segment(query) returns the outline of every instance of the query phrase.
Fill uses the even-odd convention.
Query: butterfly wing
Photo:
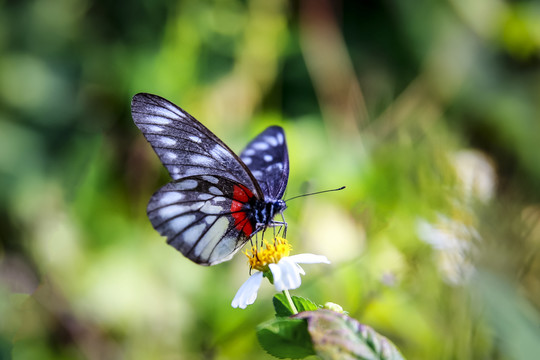
[[[240,156],[243,162],[247,165],[251,172],[258,182],[266,199],[281,199],[285,191],[287,185],[289,173],[289,162],[287,146],[284,132],[282,128],[278,126],[270,126],[249,143],[243,151]]]
[[[187,177],[167,184],[159,190],[152,196],[147,209],[149,218],[155,229],[162,235],[167,237],[168,244],[174,247],[191,260],[202,265],[213,265],[229,260],[242,246],[249,239],[255,228],[256,222],[241,208],[254,197],[253,193],[241,184],[220,176],[203,175]]]
[[[132,116],[135,123],[147,139],[174,180],[178,180],[188,176],[209,174],[225,177],[245,185],[253,192],[262,197],[260,188],[246,167],[228,146],[192,116],[174,104],[159,96],[143,93],[134,95],[132,102]]]
[[[147,212],[153,227],[161,234],[167,237],[167,242],[193,261],[203,265],[213,265],[230,259],[257,229],[249,209],[243,206],[254,198],[263,200],[264,194],[248,168],[221,140],[185,111],[165,99],[155,95],[141,93],[134,96],[132,103],[132,115],[135,123],[143,133],[169,172],[174,181],[164,186],[153,195],[148,205]]]

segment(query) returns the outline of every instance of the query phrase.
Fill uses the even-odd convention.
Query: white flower
[[[282,257],[277,263],[268,263],[268,268],[272,273],[274,285],[277,291],[291,290],[298,288],[301,284],[301,279],[300,275],[305,275],[304,269],[297,264],[304,264],[323,263],[330,264],[329,260],[324,256],[311,254],[297,254],[299,255],[286,256]],[[261,284],[263,277],[263,271],[257,271],[242,285],[236,294],[232,302],[231,307],[245,309],[248,305],[253,304],[257,297],[257,292]]]
[[[483,153],[475,150],[462,150],[455,153],[452,160],[462,187],[466,200],[475,198],[485,203],[492,199],[495,193],[497,181],[496,171],[492,160]]]
[[[439,215],[436,223],[432,224],[422,218],[417,221],[417,232],[421,240],[431,245],[437,252],[438,267],[446,282],[452,285],[459,285],[467,282],[474,273],[475,269],[473,263],[469,260],[475,251],[474,242],[482,241],[478,232],[474,227],[464,224],[458,220],[452,219],[444,215]]]

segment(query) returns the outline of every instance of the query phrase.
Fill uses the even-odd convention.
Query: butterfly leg
[[[288,225],[284,218],[283,214],[281,212],[281,216],[283,221],[271,221],[273,222],[269,225],[271,226],[275,228],[275,227],[279,227],[279,229],[277,233],[278,236],[282,229],[283,231],[283,238],[286,238],[286,234]],[[276,233],[274,231],[274,237],[276,237]]]
[[[260,247],[262,248],[264,244],[264,236],[266,231],[266,227],[264,227],[262,231],[262,234],[260,243]]]
[[[276,229],[274,228],[278,227],[277,234],[275,230],[274,231],[274,237],[276,237],[280,235],[284,227],[284,224],[281,222],[276,222],[273,228]],[[285,238],[286,235],[284,231],[283,237]]]
[[[287,229],[288,225],[286,221],[285,220],[283,213],[279,214],[281,215],[283,223],[284,230],[283,235],[284,238],[286,238]]]

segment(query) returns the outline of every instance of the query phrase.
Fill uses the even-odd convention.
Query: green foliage
[[[295,306],[303,308],[298,314],[293,315],[283,294],[277,294],[273,300],[276,313],[276,318],[257,326],[257,337],[262,347],[270,354],[279,358],[301,358],[314,354],[325,360],[351,359],[368,360],[405,360],[391,341],[376,332],[368,326],[364,325],[344,314],[324,309],[320,309],[308,300],[296,297],[294,299]]]
[[[12,351],[13,345],[12,347],[12,342],[2,337],[0,337],[0,359],[6,360],[10,360],[12,357],[11,358]]]
[[[272,300],[277,317],[286,317],[290,316],[294,314],[286,297],[283,293],[279,293],[274,296]],[[315,310],[319,307],[310,300],[302,297],[295,296],[291,296],[293,302],[298,312]]]
[[[301,358],[315,353],[323,359],[398,360],[404,359],[395,346],[386,338],[377,333],[368,326],[364,325],[344,314],[329,310],[321,309],[308,299],[292,296],[293,302],[299,313],[295,315],[290,307],[285,294],[276,294],[273,299],[274,306],[276,313],[276,318],[257,326],[257,337],[262,347],[273,356],[280,358]],[[302,319],[306,322],[298,322],[297,319]]]
[[[278,358],[291,358],[296,359],[303,358],[307,356],[315,354],[307,328],[307,323],[303,320],[278,317],[262,324],[257,327],[257,337],[261,346],[271,355]]]
[[[388,339],[377,333],[370,327],[362,324],[346,315],[327,310],[322,309],[317,311],[305,312],[292,317],[304,319],[309,323],[307,328],[311,337],[312,342],[317,355],[326,360],[350,359],[369,360],[404,360],[404,358],[393,344]]]

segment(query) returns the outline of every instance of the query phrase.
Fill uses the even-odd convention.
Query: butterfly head
[[[272,200],[270,201],[260,201],[260,203],[254,206],[254,213],[255,219],[257,223],[262,225],[267,226],[271,223],[275,215],[282,213],[287,207],[285,201],[281,200]]]
[[[274,214],[282,213],[287,207],[287,206],[284,200],[277,200],[273,203],[274,209]]]

